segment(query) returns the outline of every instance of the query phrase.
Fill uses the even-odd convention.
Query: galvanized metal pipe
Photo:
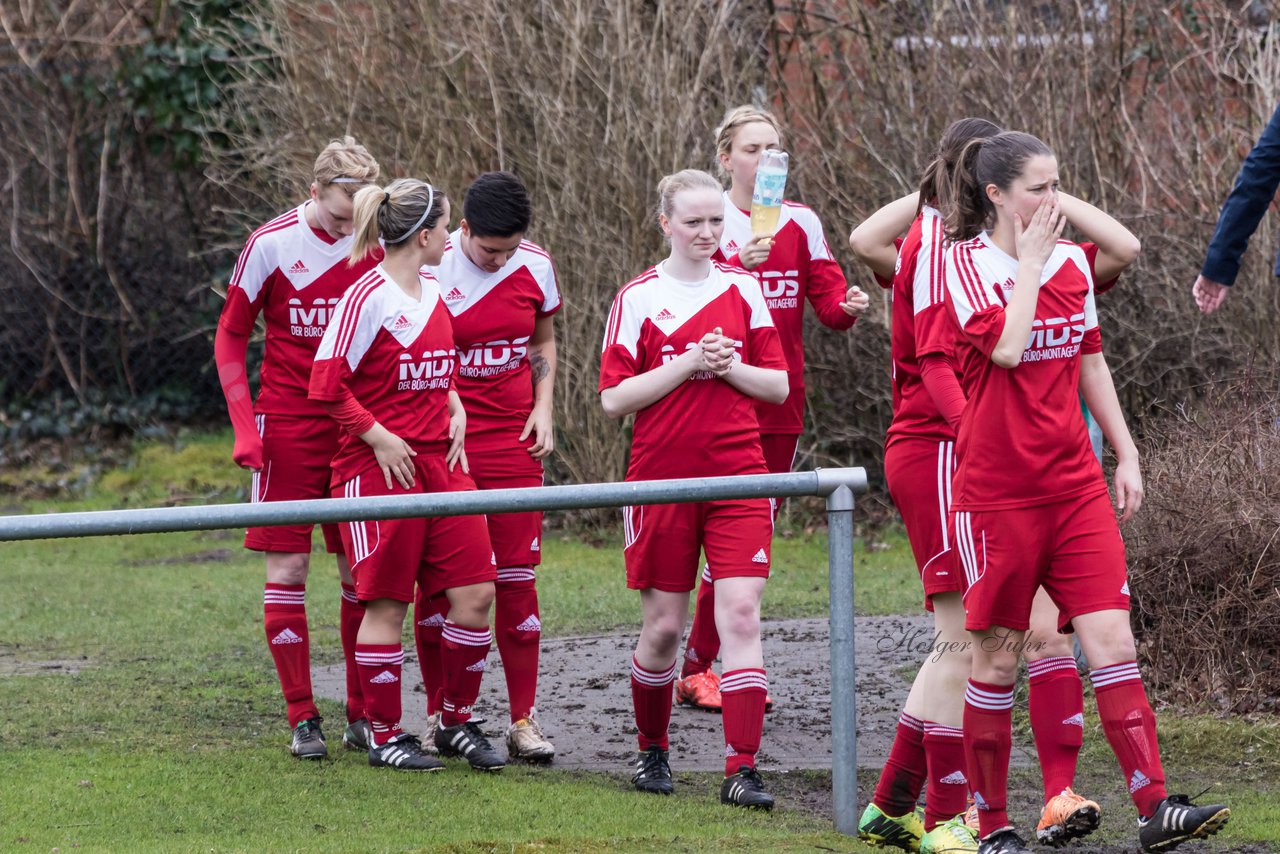
[[[843,484],[827,495],[829,550],[829,604],[830,622],[833,809],[836,831],[850,835],[857,834],[856,670],[855,665],[853,534],[854,491]]]
[[[117,535],[400,518],[575,509],[763,497],[826,496],[828,509],[832,696],[833,790],[836,830],[853,836],[857,831],[856,745],[856,691],[854,659],[853,566],[853,525],[854,493],[866,491],[866,471],[860,467],[794,473],[695,479],[571,485],[565,486],[340,499],[24,515],[0,517],[0,541]]]

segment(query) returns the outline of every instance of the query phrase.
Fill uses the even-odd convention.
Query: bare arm
[[[536,318],[534,331],[529,344],[529,357],[534,400],[532,411],[520,436],[521,443],[532,433],[536,442],[527,450],[534,458],[541,459],[549,455],[555,447],[552,410],[554,382],[557,364],[557,352],[553,316]]]
[[[712,370],[705,360],[702,348],[694,348],[653,369],[624,380],[617,385],[600,391],[601,402],[607,417],[618,418],[636,412],[660,400],[700,370]]]
[[[858,258],[876,274],[884,278],[894,276],[898,253],[893,241],[910,227],[919,207],[919,192],[901,198],[879,209],[854,229],[849,238],[850,247]]]
[[[789,392],[789,383],[787,371],[764,368],[734,361],[725,373],[719,375],[728,383],[742,393],[752,398],[773,404],[781,404],[787,399]]]
[[[1140,508],[1143,497],[1143,488],[1140,471],[1138,452],[1125,422],[1108,365],[1102,353],[1082,354],[1079,385],[1086,404],[1118,457],[1114,481],[1117,508],[1122,512],[1121,522],[1128,521]]]
[[[1098,283],[1109,282],[1116,278],[1135,261],[1142,247],[1137,237],[1118,221],[1098,208],[1066,193],[1058,192],[1058,203],[1067,220],[1089,241],[1097,245],[1098,253],[1094,263],[1094,272]]]

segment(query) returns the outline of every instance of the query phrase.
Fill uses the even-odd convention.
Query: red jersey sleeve
[[[228,286],[226,298],[219,320],[220,325],[232,332],[244,335],[251,333],[268,295],[272,278],[278,266],[270,255],[269,241],[258,239],[260,234],[256,231],[240,254]]]
[[[599,391],[616,386],[626,379],[640,373],[639,366],[644,363],[641,351],[640,332],[641,319],[627,298],[628,288],[624,288],[616,297],[609,315],[602,349]]]
[[[947,253],[945,271],[945,282],[951,308],[959,330],[972,345],[989,358],[997,345],[1005,324],[1005,313],[1002,305],[993,299],[990,283],[984,282],[971,256],[971,249],[967,243],[960,243],[952,246]]]
[[[787,371],[788,365],[777,330],[774,324],[758,281],[753,278],[748,279],[744,277],[737,280],[737,285],[749,310],[748,337],[743,358],[744,363],[767,369]]]

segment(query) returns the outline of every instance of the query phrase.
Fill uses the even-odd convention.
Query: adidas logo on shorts
[[[530,550],[535,552],[540,551],[540,542],[538,537],[534,537],[531,543]]]
[[[486,668],[486,659],[482,659],[466,667],[467,672],[483,672]]]
[[[540,621],[536,615],[531,615],[516,627],[516,631],[531,632],[540,632],[541,626]]]
[[[285,628],[269,642],[273,645],[297,644],[303,642],[302,638],[290,629]]]
[[[1140,789],[1150,784],[1150,780],[1140,769],[1136,769],[1129,781],[1129,790],[1131,795]]]
[[[293,275],[297,275],[309,273],[309,270],[302,260],[298,260],[289,268],[288,272]]]
[[[371,679],[370,682],[376,684],[388,684],[398,682],[398,677],[393,674],[389,671],[385,670]]]
[[[756,563],[767,564],[769,559],[764,549],[762,548],[752,557],[752,562]]]
[[[1073,725],[1083,728],[1084,724],[1083,713],[1077,713],[1062,721],[1062,725]]]
[[[1122,595],[1129,596],[1130,594],[1130,589],[1127,579],[1122,586],[1120,591]]]
[[[943,784],[966,785],[968,781],[965,776],[961,771],[957,770],[942,778],[938,781]]]
[[[496,566],[497,566],[496,559],[496,553],[491,552],[491,565]]]
[[[435,613],[422,620],[418,621],[418,625],[426,627],[443,627],[447,621],[443,614]]]

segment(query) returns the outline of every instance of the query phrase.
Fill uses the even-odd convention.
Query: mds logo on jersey
[[[425,351],[419,358],[408,352],[400,355],[398,383],[398,391],[420,391],[432,389],[448,389],[454,368],[456,352],[454,349]]]
[[[475,346],[461,353],[459,359],[459,374],[464,377],[486,377],[493,376],[517,369],[528,352],[529,335],[509,340],[499,340]]]
[[[1068,318],[1052,318],[1042,321],[1038,319],[1034,321],[1029,341],[1022,357],[1023,363],[1055,359],[1072,358],[1078,354],[1085,332],[1085,313],[1077,313]]]
[[[299,298],[288,299],[290,334],[296,337],[313,338],[322,337],[331,317],[339,298],[317,299],[311,302],[309,307]]]
[[[771,309],[787,309],[796,308],[798,304],[798,295],[800,287],[798,279],[799,270],[789,270],[785,272],[777,271],[764,271],[758,276],[767,305]]]
[[[660,354],[662,364],[666,364],[678,358],[680,354],[673,345],[668,344],[661,347]],[[710,371],[697,371],[690,376],[688,380],[707,380],[716,379],[717,375]],[[685,351],[693,350],[699,346],[697,342],[689,342],[684,347]],[[743,346],[743,342],[735,340],[734,344],[735,350],[739,349]],[[739,353],[734,352],[734,360],[742,361]]]

